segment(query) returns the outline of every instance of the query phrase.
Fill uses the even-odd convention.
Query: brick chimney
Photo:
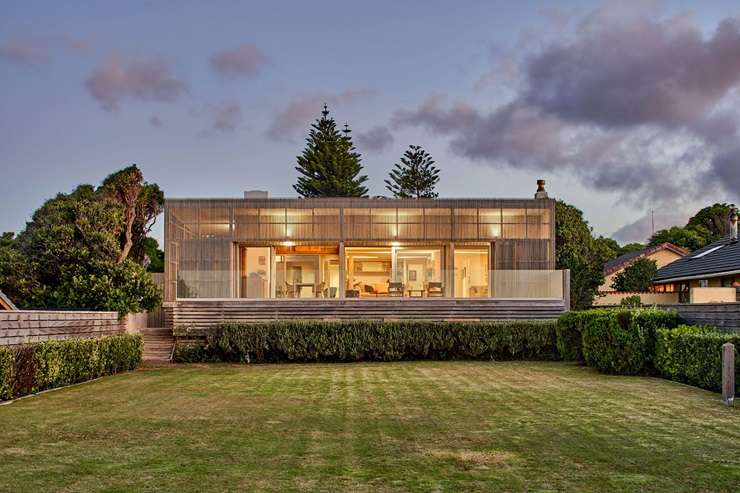
[[[538,187],[536,192],[534,196],[535,199],[547,199],[548,195],[545,189],[545,180],[543,179],[538,179],[537,181],[537,185]]]
[[[731,241],[736,242],[738,239],[738,214],[737,210],[734,206],[731,210],[730,219],[730,237]]]

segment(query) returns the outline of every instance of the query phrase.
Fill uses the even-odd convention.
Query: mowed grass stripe
[[[0,491],[349,491],[735,491],[740,478],[740,416],[737,410],[721,406],[718,395],[656,378],[602,376],[589,369],[563,363],[501,362],[403,362],[387,363],[280,365],[197,365],[146,369],[27,399],[0,408],[0,460],[4,474],[0,476]]]

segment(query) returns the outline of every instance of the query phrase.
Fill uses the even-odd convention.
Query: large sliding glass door
[[[346,279],[345,292],[347,297],[413,297],[442,296],[444,292],[444,284],[442,280],[443,250],[442,246],[420,247],[349,247],[345,248],[346,264]]]
[[[456,247],[454,255],[454,296],[457,298],[464,298],[489,297],[489,248],[485,247]]]
[[[239,298],[338,298],[339,278],[339,265],[338,246],[287,246],[257,247],[243,246],[239,248],[240,256],[240,281]]]

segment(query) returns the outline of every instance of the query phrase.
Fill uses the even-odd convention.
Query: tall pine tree
[[[362,170],[361,157],[355,150],[350,134],[349,128],[345,124],[344,136],[337,130],[335,120],[328,117],[329,112],[325,104],[321,117],[313,124],[307,139],[307,145],[301,156],[298,156],[296,169],[300,174],[294,188],[302,197],[367,197],[368,189],[362,184],[368,180],[366,175],[360,175]]]
[[[435,187],[439,180],[439,169],[434,165],[435,163],[430,154],[419,146],[411,145],[401,158],[401,163],[396,163],[389,174],[389,179],[385,180],[386,188],[397,198],[434,198],[438,196]]]

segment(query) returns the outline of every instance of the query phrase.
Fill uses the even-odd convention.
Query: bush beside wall
[[[569,311],[560,316],[556,323],[556,333],[557,347],[560,357],[566,361],[583,361],[582,344],[582,338],[580,328],[581,316],[588,312],[576,311]]]
[[[681,322],[678,314],[672,311],[665,311],[652,308],[644,309],[601,309],[584,311],[573,314],[569,313],[562,315],[558,321],[559,332],[558,345],[561,356],[565,359],[572,359],[580,353],[587,364],[596,368],[603,373],[629,375],[652,371],[654,367],[655,341],[658,328],[674,328]]]
[[[661,376],[676,381],[718,392],[721,388],[722,363],[721,359],[722,345],[729,342],[735,345],[735,371],[736,393],[740,391],[740,357],[738,353],[740,346],[740,334],[732,334],[720,333],[716,329],[709,327],[683,325],[672,330],[666,329],[661,329],[657,332],[656,355],[655,361],[656,367]]]
[[[206,331],[195,331],[179,327],[174,332],[178,339],[174,359],[181,362],[216,361],[245,362],[328,362],[467,359],[490,360],[552,360],[558,358],[554,322],[466,322],[382,321],[359,320],[350,322],[338,321],[280,321],[221,325]]]
[[[143,338],[137,334],[122,334],[118,335],[84,339],[53,340],[12,347],[0,347],[0,400],[6,400],[49,389],[81,382],[123,371],[136,369],[141,362],[143,347]]]

